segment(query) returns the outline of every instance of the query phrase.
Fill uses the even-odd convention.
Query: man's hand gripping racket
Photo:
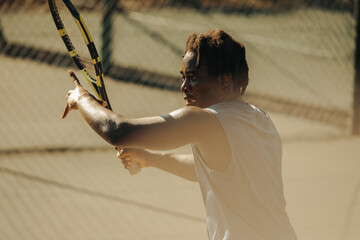
[[[75,86],[75,90],[70,90],[67,95],[67,104],[64,112],[61,118],[64,119],[68,114],[71,110],[77,110],[78,108],[77,104],[80,98],[84,96],[88,96],[91,97],[104,107],[108,106],[107,105],[107,102],[96,98],[92,95],[84,88],[83,87],[73,71],[69,71],[69,74],[72,79]],[[142,170],[141,169],[140,165],[136,162],[132,160],[129,164],[129,168],[127,168],[130,174],[133,175],[138,173]],[[120,149],[116,147],[116,150],[120,150]]]
[[[119,147],[115,147],[115,151],[116,149],[118,151],[117,156],[122,162],[123,166],[124,165],[125,169],[128,169],[131,174],[135,174],[139,172],[140,172],[141,168],[148,167],[147,158],[149,157],[150,153],[147,151],[143,149],[139,149],[131,148],[120,149]]]
[[[61,118],[64,119],[68,114],[71,110],[76,110],[78,109],[77,104],[80,98],[83,96],[87,95],[91,97],[105,107],[107,106],[107,102],[96,98],[92,95],[84,88],[83,87],[73,71],[69,71],[69,74],[72,79],[75,86],[75,90],[70,90],[67,95],[67,104],[64,112]]]

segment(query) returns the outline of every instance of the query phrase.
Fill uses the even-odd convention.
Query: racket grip
[[[141,170],[141,168],[139,164],[133,160],[132,161],[131,168],[129,169],[128,170],[131,175],[133,175],[138,174]]]

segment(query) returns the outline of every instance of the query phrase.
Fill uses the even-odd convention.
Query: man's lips
[[[196,103],[196,100],[194,98],[187,96],[185,96],[184,99],[186,102],[186,104],[195,103]]]

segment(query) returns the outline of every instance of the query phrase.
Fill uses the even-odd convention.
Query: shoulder
[[[177,127],[177,130],[182,132],[189,136],[192,136],[192,143],[194,143],[205,140],[202,137],[211,135],[214,132],[221,130],[221,126],[215,115],[206,109],[201,108],[192,106],[188,106],[176,110],[164,116],[167,122],[175,121],[174,122]]]
[[[176,119],[190,120],[194,122],[201,121],[211,120],[214,117],[212,113],[206,109],[201,108],[192,106],[186,106],[188,107],[183,107],[171,112],[168,114],[167,115]]]

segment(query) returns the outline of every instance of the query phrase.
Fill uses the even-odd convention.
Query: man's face
[[[181,86],[181,90],[184,94],[184,98],[186,101],[186,106],[197,106],[203,108],[209,107],[211,105],[221,101],[221,79],[215,76],[210,75],[204,65],[200,65],[199,68],[196,68],[197,55],[193,52],[188,51],[183,58],[180,72],[182,76],[183,81]]]

